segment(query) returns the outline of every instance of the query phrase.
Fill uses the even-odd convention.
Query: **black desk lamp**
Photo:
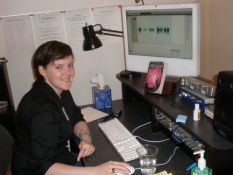
[[[91,25],[87,25],[84,27],[83,28],[83,33],[84,37],[83,48],[84,51],[92,50],[98,48],[102,46],[102,44],[100,40],[96,35],[96,34],[107,35],[121,37],[123,37],[123,32],[121,31],[106,29],[103,28],[101,24],[97,24],[93,26]]]
[[[86,51],[93,50],[98,48],[102,46],[102,44],[100,40],[96,35],[96,34],[107,35],[119,37],[123,37],[123,32],[121,31],[114,30],[108,29],[104,29],[101,24],[97,24],[93,26],[85,24],[87,25],[82,28],[83,30],[84,39],[83,46],[83,50]],[[124,70],[119,74],[123,77],[127,77],[129,78],[136,77],[140,76],[140,73],[136,72],[126,71],[128,70]]]

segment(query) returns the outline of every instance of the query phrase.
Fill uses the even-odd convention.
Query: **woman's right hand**
[[[101,175],[116,175],[114,174],[118,173],[122,175],[129,175],[130,171],[127,167],[131,166],[130,165],[126,163],[123,162],[109,161],[108,162],[101,164],[97,166],[93,167],[92,171],[94,171],[90,174]]]

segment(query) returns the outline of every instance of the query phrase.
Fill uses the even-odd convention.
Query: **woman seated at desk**
[[[36,79],[31,89],[22,99],[19,105],[16,118],[16,138],[13,159],[13,166],[12,170],[14,175],[68,175],[111,175],[118,173],[125,175],[129,174],[128,164],[121,162],[110,161],[94,167],[82,167],[80,160],[81,158],[92,155],[95,149],[92,143],[89,130],[79,108],[75,104],[70,92],[71,85],[75,74],[73,65],[74,61],[72,50],[67,44],[56,41],[50,41],[41,45],[35,52],[32,59],[32,66]],[[70,146],[69,141],[75,135],[80,138],[79,153],[76,155],[69,150]]]

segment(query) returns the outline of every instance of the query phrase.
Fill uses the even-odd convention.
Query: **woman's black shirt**
[[[57,162],[68,164],[72,164],[76,161],[76,157],[67,149],[67,140],[74,136],[73,132],[74,126],[77,122],[84,120],[80,110],[76,105],[69,91],[63,91],[60,98],[51,87],[42,80],[36,80],[33,85],[32,89],[22,98],[17,111],[16,122],[16,139],[13,158],[13,171],[15,175],[43,175],[48,170],[50,166]],[[70,120],[67,120],[62,109],[63,106]]]

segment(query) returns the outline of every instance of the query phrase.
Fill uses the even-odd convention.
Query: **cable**
[[[156,141],[148,140],[136,135],[134,135],[135,137],[147,142],[154,143],[158,143],[166,141],[167,141],[171,138],[169,138],[162,140]],[[140,125],[134,129],[133,129],[131,133],[134,134],[135,131],[140,128],[149,124],[151,124],[151,122],[146,122],[148,123],[145,123],[141,125]]]
[[[157,141],[153,141],[145,139],[144,139],[139,136],[134,135],[135,138],[138,138],[144,141],[155,143],[158,143],[170,140],[170,138],[165,139]],[[169,162],[174,155],[175,155],[176,151],[176,150],[180,147],[176,146],[173,151],[173,152],[167,161],[163,163],[158,164],[155,166],[161,166],[166,164],[169,163]],[[148,123],[145,123],[141,125],[140,125],[134,129],[132,130],[132,134],[138,129],[149,124],[151,124],[151,122],[146,122]],[[140,168],[135,168],[135,170],[142,169]]]
[[[145,123],[141,125],[140,125],[134,129],[133,129],[131,133],[134,134],[135,131],[140,128],[144,126],[152,123],[151,121],[146,123]],[[157,114],[157,117],[164,115],[162,114]]]
[[[135,136],[134,134],[135,137],[147,142],[156,143],[158,143],[170,140],[170,138],[165,139],[163,140],[155,141],[144,139],[139,136]]]
[[[147,123],[141,125],[132,130],[131,134],[132,133],[133,135],[135,131],[140,128],[146,125],[151,124],[151,122],[147,122]]]
[[[174,149],[174,150],[172,154],[166,162],[159,164],[155,165],[157,166],[161,166],[166,164],[169,163],[169,162],[174,155],[175,155],[176,151],[179,147],[177,145]]]

